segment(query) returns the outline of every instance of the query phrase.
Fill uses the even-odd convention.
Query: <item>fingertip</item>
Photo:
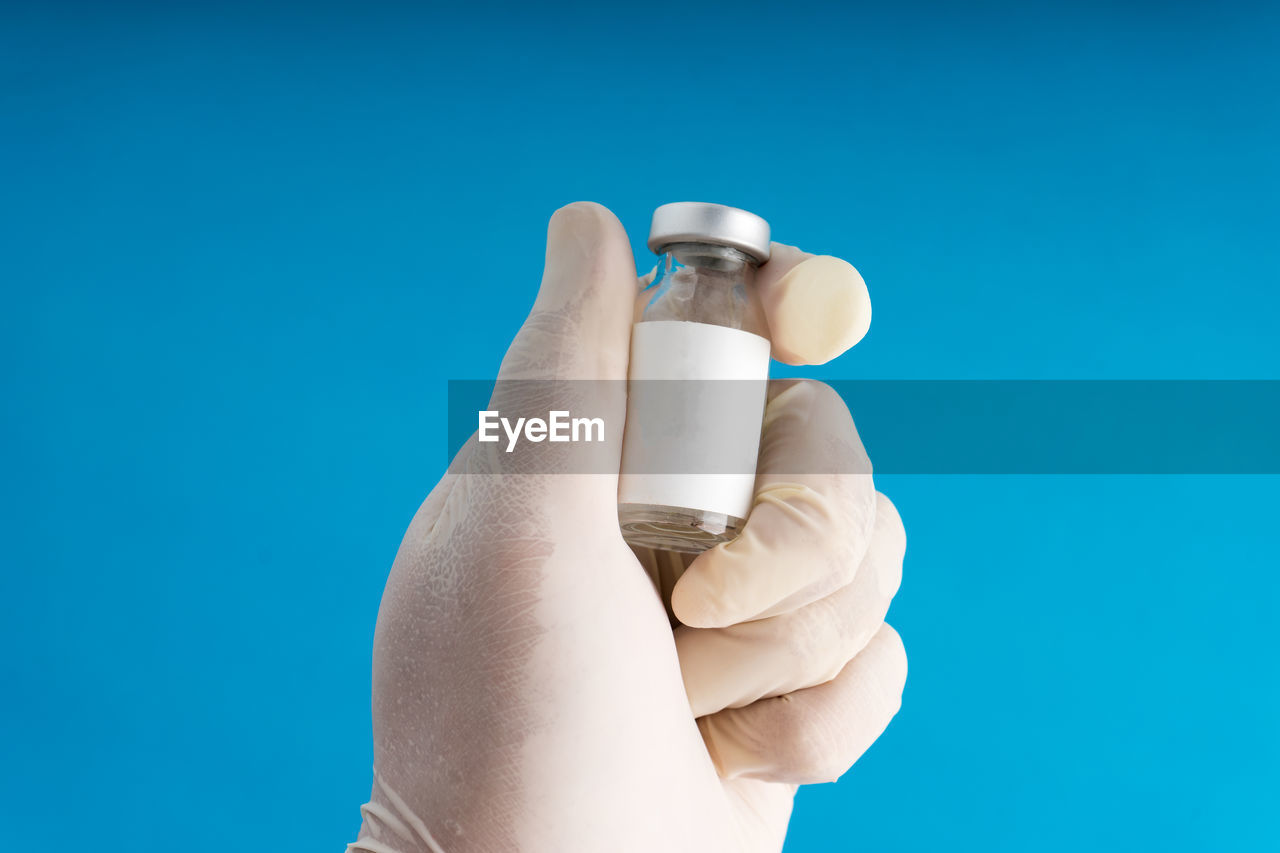
[[[681,622],[691,628],[723,628],[748,619],[750,576],[745,575],[732,547],[741,544],[745,534],[732,542],[722,543],[699,555],[689,566],[678,580],[672,591],[672,611]]]
[[[611,211],[596,202],[573,202],[554,211],[548,224],[545,260],[541,281],[529,315],[508,351],[499,374],[500,379],[622,379],[626,376],[633,312],[634,260],[625,229]]]
[[[768,319],[775,358],[787,364],[824,364],[856,345],[869,331],[872,310],[868,289],[860,273],[848,261],[828,255],[809,256],[796,264],[762,293],[762,302]]]
[[[552,215],[550,221],[551,226],[562,226],[573,223],[586,221],[605,222],[611,221],[621,224],[611,210],[598,202],[581,200],[568,203],[555,210]]]
[[[587,201],[576,201],[558,208],[551,216],[548,225],[546,251],[547,269],[557,269],[567,264],[581,263],[583,259],[614,254],[625,244],[628,256],[630,248],[625,229],[614,213],[599,203]]]
[[[671,605],[673,613],[682,624],[692,628],[711,628],[722,627],[721,616],[714,597],[700,573],[686,570],[672,590]]]

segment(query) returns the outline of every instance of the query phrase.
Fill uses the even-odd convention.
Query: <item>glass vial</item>
[[[654,213],[647,245],[661,257],[642,317],[633,329],[628,410],[619,493],[619,519],[625,540],[632,545],[694,554],[737,536],[750,510],[767,384],[770,344],[754,281],[757,268],[769,259],[770,231],[767,221],[746,211],[717,204],[682,202],[660,206]],[[696,470],[706,459],[715,459],[712,470]]]

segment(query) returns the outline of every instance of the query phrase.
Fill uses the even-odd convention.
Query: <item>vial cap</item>
[[[770,226],[766,220],[745,210],[719,204],[695,202],[676,202],[662,205],[654,210],[647,246],[657,254],[673,243],[696,242],[728,246],[743,252],[761,265],[770,258]]]

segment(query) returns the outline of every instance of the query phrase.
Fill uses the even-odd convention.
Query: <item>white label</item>
[[[618,502],[682,507],[746,518],[751,508],[762,417],[766,400],[770,347],[768,339],[740,330],[684,321],[640,322],[633,327],[629,373],[630,385]],[[693,380],[666,383],[652,380]]]

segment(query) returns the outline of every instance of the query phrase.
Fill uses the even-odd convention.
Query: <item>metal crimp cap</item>
[[[672,244],[685,242],[708,243],[732,247],[744,253],[760,264],[767,262],[770,256],[770,226],[766,220],[745,210],[719,204],[695,202],[676,202],[662,205],[654,210],[647,246],[654,252],[661,254],[663,248]]]

